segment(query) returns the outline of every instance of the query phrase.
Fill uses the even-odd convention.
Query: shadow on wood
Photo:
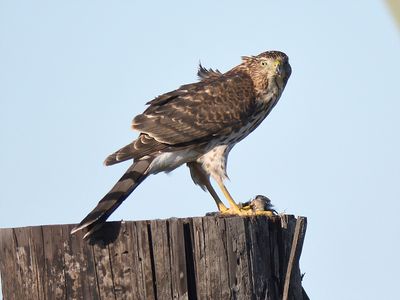
[[[4,300],[15,299],[272,299],[309,299],[302,288],[299,261],[306,228],[306,218],[285,215],[268,218],[264,217],[205,217],[129,222],[110,222],[106,224],[104,237],[91,243],[82,240],[83,233],[69,234],[74,225],[52,225],[20,228],[0,229],[0,270]]]

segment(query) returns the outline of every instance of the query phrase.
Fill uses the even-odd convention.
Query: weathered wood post
[[[82,234],[69,235],[73,225],[53,225],[4,229],[0,229],[0,270],[4,300],[19,299],[221,299],[309,299],[302,288],[299,261],[306,228],[306,218],[284,215],[273,217],[205,217],[129,222],[111,222],[106,224],[103,236],[93,243],[82,240]]]

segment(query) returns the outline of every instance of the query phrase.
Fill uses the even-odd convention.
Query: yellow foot
[[[230,209],[225,210],[220,212],[221,215],[232,216],[232,215],[245,216],[273,216],[277,214],[273,211],[267,210],[263,211],[261,210],[257,210],[255,211],[250,208],[243,208],[238,211]]]
[[[273,216],[278,214],[272,207],[271,201],[265,196],[258,195],[252,200],[248,202],[241,204],[237,207],[225,208],[224,210],[220,210],[220,215],[227,215],[250,216]]]
[[[252,215],[253,213],[251,209],[242,209],[230,208],[228,209],[220,212],[222,216],[223,215],[230,215],[247,216]]]
[[[229,210],[222,202],[220,203],[217,204],[217,205],[219,213],[224,214]]]

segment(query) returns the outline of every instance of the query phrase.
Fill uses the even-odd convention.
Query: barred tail
[[[146,160],[140,160],[133,163],[133,164],[125,173],[108,193],[101,199],[97,205],[76,227],[72,229],[71,234],[72,234],[87,227],[88,230],[84,237],[84,239],[88,238],[95,232],[100,229],[107,219],[149,174],[146,174],[152,159],[148,159]]]

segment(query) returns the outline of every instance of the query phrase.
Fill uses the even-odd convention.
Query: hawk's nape
[[[71,233],[87,228],[85,237],[89,237],[100,228],[111,214],[148,175],[171,171],[184,164],[188,165],[194,183],[209,191],[216,203],[220,213],[241,215],[260,214],[270,215],[269,213],[238,206],[224,185],[224,181],[227,177],[226,170],[227,158],[232,147],[255,129],[267,116],[278,101],[291,74],[291,69],[287,55],[278,51],[267,51],[256,56],[244,57],[242,63],[225,73],[200,67],[198,72],[199,82],[184,85],[173,91],[162,95],[147,103],[149,107],[141,114],[135,117],[131,126],[140,133],[136,140],[107,157],[104,164],[109,165],[132,159],[133,163],[111,190]],[[229,203],[228,209],[211,186],[210,177],[216,181]]]

